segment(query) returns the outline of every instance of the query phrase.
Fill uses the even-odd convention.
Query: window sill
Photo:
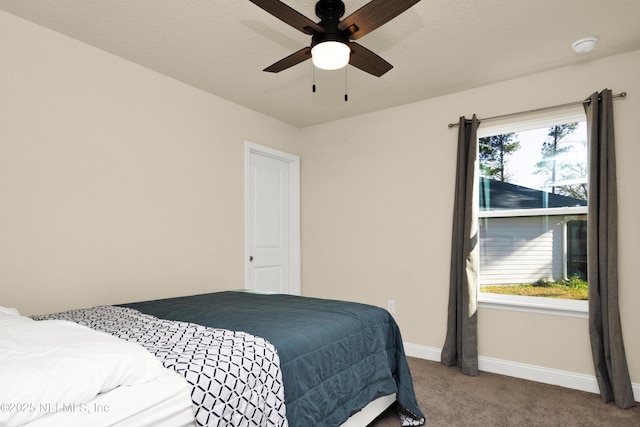
[[[569,317],[588,318],[588,301],[523,296],[496,294],[481,292],[478,295],[478,307],[485,308],[496,309],[554,315]]]

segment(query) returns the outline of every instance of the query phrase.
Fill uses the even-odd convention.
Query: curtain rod
[[[520,115],[541,112],[546,111],[584,104],[585,102],[589,102],[588,98],[587,100],[573,102],[535,109],[523,111],[501,115],[489,117],[483,119],[479,119],[480,122],[485,121],[505,118]],[[612,98],[623,98],[627,96],[627,92],[621,92],[621,93],[612,95]],[[460,123],[449,123],[448,128],[457,127]]]

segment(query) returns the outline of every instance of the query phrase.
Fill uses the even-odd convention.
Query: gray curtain
[[[589,155],[588,251],[588,262],[587,271],[589,286],[589,329],[596,376],[603,402],[609,402],[613,400],[618,407],[625,409],[634,405],[634,398],[624,348],[618,301],[618,273],[617,269],[618,253],[617,195],[612,92],[606,89],[599,94],[595,92],[584,104],[587,119]]]
[[[476,136],[479,122],[475,115],[471,120],[460,117],[458,132],[458,151],[452,235],[448,315],[446,340],[441,355],[441,363],[446,366],[459,366],[465,375],[478,376],[477,331],[477,299],[478,247],[479,241],[477,212],[479,208],[478,199],[478,181],[475,177],[477,168],[477,151]]]

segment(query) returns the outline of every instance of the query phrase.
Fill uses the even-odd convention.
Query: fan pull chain
[[[315,67],[312,63],[312,74],[313,78],[312,91],[314,93],[316,92],[315,75]]]
[[[345,102],[348,102],[348,86],[347,81],[348,83],[347,74],[348,65],[344,67],[345,69],[345,93],[344,98]]]

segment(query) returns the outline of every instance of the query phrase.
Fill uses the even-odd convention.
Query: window
[[[557,305],[586,307],[587,290],[586,255],[587,206],[588,202],[587,173],[588,164],[586,126],[584,115],[572,115],[538,122],[522,123],[480,130],[478,145],[479,169],[479,269],[480,301],[509,301],[522,305],[552,306]]]
[[[586,281],[588,280],[587,273],[587,221],[586,216],[582,219],[571,220],[567,224],[567,270],[566,277],[577,277]]]

